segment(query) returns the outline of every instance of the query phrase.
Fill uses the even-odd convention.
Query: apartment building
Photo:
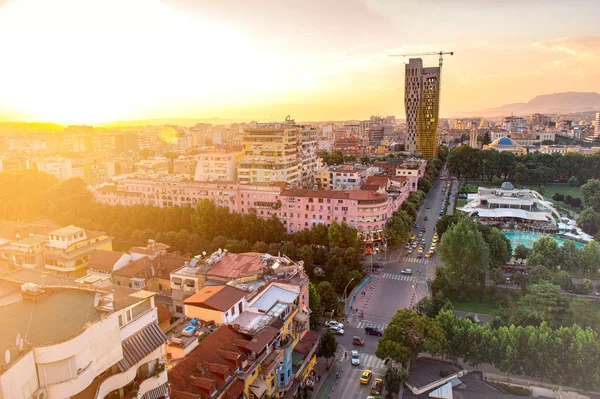
[[[197,154],[197,162],[193,180],[200,181],[235,181],[237,177],[236,153],[217,151],[208,151]]]
[[[301,185],[299,146],[301,128],[286,124],[267,124],[254,129],[246,129],[243,137],[244,147],[238,168],[238,178],[241,183],[272,182],[286,182],[293,186]]]
[[[112,287],[106,290],[69,287],[47,289],[31,283],[22,285],[0,280],[1,291],[20,294],[19,299],[0,308],[0,318],[11,321],[0,330],[0,349],[5,355],[6,365],[0,369],[0,396],[5,398],[86,399],[120,398],[166,392],[167,373],[162,362],[166,338],[157,326],[157,314],[152,293],[132,290],[122,287]]]
[[[358,158],[367,154],[367,147],[364,145],[362,140],[358,137],[354,135],[349,136],[343,136],[335,140],[334,146],[334,150],[338,150],[342,152],[345,156],[354,156]]]
[[[56,177],[60,180],[65,180],[69,179],[73,177],[72,163],[70,159],[56,158],[47,158],[37,161],[37,170],[54,175]]]
[[[360,165],[343,165],[339,166],[331,166],[315,170],[315,184],[318,188],[326,190],[358,190],[365,182],[367,177],[374,174],[374,169],[371,167],[364,167]]]
[[[0,262],[5,264],[6,269],[22,268],[31,269],[42,268],[44,265],[44,253],[45,245],[48,241],[48,235],[35,235],[33,234],[28,237],[18,240],[0,245]]]
[[[195,174],[196,169],[197,165],[197,156],[181,156],[172,160],[172,173],[178,175],[184,176],[188,178],[192,178]]]
[[[409,181],[410,192],[418,190],[418,180],[424,176],[427,165],[427,161],[422,159],[414,158],[402,159],[404,158],[395,158],[384,161],[377,161],[372,165],[378,168],[384,173],[389,176],[403,177]]]
[[[169,161],[165,158],[158,158],[156,159],[146,159],[138,161],[134,165],[134,171],[145,174],[158,174],[162,173],[164,174],[168,173],[169,169]]]
[[[70,276],[82,276],[86,273],[87,267],[87,263],[97,250],[112,250],[112,238],[104,233],[84,229],[76,226],[70,225],[50,232],[48,235],[48,240],[44,245],[44,266],[46,270]]]
[[[313,187],[314,179],[314,172],[317,167],[317,129],[311,126],[302,126],[300,132],[298,144],[298,154],[300,166],[300,186],[307,188]]]

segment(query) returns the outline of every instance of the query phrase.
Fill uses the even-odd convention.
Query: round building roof
[[[516,146],[517,144],[511,139],[506,137],[502,137],[495,140],[494,141],[491,145],[494,146]]]

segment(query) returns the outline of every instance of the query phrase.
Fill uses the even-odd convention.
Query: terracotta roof
[[[228,253],[217,263],[213,266],[207,274],[207,277],[211,276],[232,279],[253,275],[263,270],[265,266],[258,257],[263,254],[253,252],[249,252],[238,254]]]
[[[61,226],[49,219],[42,219],[33,223],[28,223],[0,220],[0,237],[12,240],[28,237],[31,234],[42,235],[46,235],[51,231],[55,230]],[[20,238],[16,238],[18,233]]]
[[[390,177],[384,176],[369,176],[366,181],[366,184],[370,185],[385,186],[388,184],[389,178]]]
[[[352,200],[377,200],[386,199],[386,201],[388,197],[387,194],[383,194],[373,191],[351,190],[353,191],[349,191],[351,201]]]
[[[223,394],[222,399],[238,399],[243,392],[245,387],[245,385],[243,381],[238,379],[227,388]]]
[[[165,321],[171,318],[173,314],[172,313],[169,309],[162,304],[158,302],[155,303],[157,309],[158,315],[158,323],[160,324]]]
[[[306,356],[310,351],[314,345],[318,338],[318,333],[311,331],[307,331],[294,348],[293,351],[300,353]]]
[[[170,278],[170,273],[185,265],[191,259],[174,254],[161,254],[152,259],[148,257],[141,258],[118,270],[113,272],[113,275],[130,278],[135,277],[145,278],[160,277],[168,279]]]
[[[387,194],[381,194],[374,191],[354,190],[343,191],[325,190],[299,189],[291,189],[282,191],[281,196],[300,197],[325,198],[336,199],[365,200],[373,200],[387,198]]]
[[[234,344],[234,340],[245,340],[247,336],[224,324],[216,330],[205,339],[187,356],[169,371],[169,380],[173,398],[194,398],[209,399],[214,390],[226,388],[225,393],[239,390],[239,385],[235,379],[226,387],[226,381],[242,364],[247,358],[247,351]]]
[[[96,269],[101,269],[105,270],[112,271],[115,264],[124,254],[123,252],[119,252],[103,250],[100,250],[93,255],[88,262],[88,267]]]
[[[377,185],[373,185],[365,184],[360,187],[361,190],[370,191],[375,191],[381,188],[382,186]]]
[[[246,348],[251,351],[255,353],[260,353],[274,337],[278,334],[279,330],[275,328],[269,326],[262,331],[254,337],[253,337],[251,341],[247,343]]]
[[[206,307],[215,310],[222,311],[226,311],[236,304],[236,303],[246,296],[246,292],[240,289],[226,285],[221,286],[206,286],[192,296],[184,300],[183,303],[187,305],[202,307]]]

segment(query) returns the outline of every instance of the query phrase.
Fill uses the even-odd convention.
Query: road
[[[437,254],[428,259],[418,259],[415,252],[408,254],[404,248],[387,255],[387,260],[382,253],[376,255],[374,261],[382,265],[381,272],[372,275],[370,281],[350,299],[348,305],[354,309],[344,327],[345,335],[337,337],[342,354],[333,369],[340,373],[340,378],[336,381],[335,372],[331,374],[316,397],[320,399],[330,398],[349,399],[364,399],[368,396],[373,379],[381,376],[385,368],[383,361],[374,356],[380,337],[365,335],[364,327],[372,326],[384,329],[398,309],[411,307],[428,293],[426,277],[434,277]],[[418,228],[413,229],[415,236],[421,228],[426,230],[424,237],[426,242],[425,250],[430,248],[445,193],[441,190],[446,186],[446,181],[437,180],[434,184],[417,217]],[[361,385],[359,379],[364,369],[372,370],[373,377],[368,385]],[[358,349],[360,357],[360,366],[351,366],[350,353],[352,349]],[[351,339],[356,335],[365,339],[365,346],[354,346]],[[400,272],[409,267],[412,271],[411,276]],[[364,312],[360,318],[359,311]]]

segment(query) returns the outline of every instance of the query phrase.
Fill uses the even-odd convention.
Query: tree
[[[518,184],[523,184],[527,182],[529,178],[529,170],[526,165],[522,163],[518,163],[515,168],[514,176],[515,182],[520,183]]]
[[[492,280],[496,285],[499,284],[505,283],[506,281],[505,275],[503,271],[500,267],[494,267],[490,269],[490,273],[489,275]]]
[[[543,236],[534,243],[529,258],[529,267],[538,266],[543,266],[552,271],[560,262],[560,253],[557,241],[553,238],[548,236]]]
[[[287,256],[292,259],[296,259],[296,246],[293,242],[289,241],[285,241],[287,242],[284,242],[280,249],[281,253]]]
[[[453,309],[452,302],[441,294],[436,293],[432,299],[425,297],[419,301],[416,305],[413,306],[413,311],[421,315],[424,315],[430,318],[435,318],[441,311]]]
[[[598,313],[594,311],[589,301],[581,297],[574,297],[569,303],[569,308],[570,324],[576,324],[582,327],[586,327],[595,328],[598,324]]]
[[[480,292],[482,296],[485,285],[485,271],[489,262],[489,249],[477,227],[476,223],[469,219],[464,218],[447,230],[439,247],[439,251],[443,261],[446,263],[448,271],[447,276],[449,283],[461,291],[465,290],[467,285],[480,285]]]
[[[515,248],[514,255],[516,259],[527,259],[529,255],[530,251],[530,249],[526,247],[522,244],[520,244]]]
[[[594,241],[590,241],[584,245],[584,246],[578,253],[579,268],[584,274],[584,276],[589,277],[592,273],[596,273],[600,267],[600,246]]]
[[[544,280],[549,281],[552,279],[552,275],[550,271],[545,267],[541,265],[538,265],[530,268],[529,277],[531,283],[537,283],[541,280]]]
[[[456,223],[462,218],[461,215],[457,214],[452,214],[454,215],[443,215],[436,223],[436,230],[437,234],[441,237],[447,230],[449,227]]]
[[[600,180],[596,179],[590,179],[586,184],[582,185],[580,189],[582,194],[583,194],[585,205],[592,208],[597,212],[600,212]]]
[[[554,284],[558,285],[559,286],[564,290],[570,290],[572,287],[572,281],[571,277],[569,273],[563,270],[561,270],[555,275],[554,280]]]
[[[560,248],[560,260],[561,270],[575,271],[578,269],[579,249],[576,245],[574,241],[570,240],[566,240]]]
[[[323,308],[321,304],[321,300],[316,288],[313,283],[309,283],[309,306],[311,311],[310,316],[310,328],[315,331],[317,331],[321,324],[321,319],[323,315]]]
[[[511,281],[519,287],[520,287],[522,296],[526,295],[528,284],[529,286],[529,277],[523,273],[519,271],[516,271],[511,277]]]
[[[317,286],[317,290],[323,310],[324,312],[337,310],[339,305],[338,297],[330,282],[324,281]]]
[[[297,251],[297,259],[302,261],[304,265],[304,269],[309,276],[312,277],[313,265],[313,252],[312,248],[306,245],[302,245]]]
[[[326,368],[328,368],[329,359],[335,356],[338,347],[338,343],[334,334],[329,328],[321,335],[317,350],[317,356],[326,358]]]
[[[492,228],[490,233],[486,239],[489,249],[489,258],[491,267],[499,267],[503,266],[510,261],[511,257],[511,246],[510,242],[505,235],[496,228]]]
[[[430,180],[426,178],[423,177],[418,180],[418,189],[423,191],[423,192],[427,193],[431,190],[432,186],[432,184]]]
[[[382,383],[385,389],[388,393],[397,394],[408,379],[409,372],[405,369],[394,370],[391,366],[388,365],[382,377]]]
[[[341,245],[343,237],[342,238],[342,233],[340,225],[338,224],[336,220],[333,220],[328,229],[328,237],[329,245],[332,249],[334,247],[338,247]]]
[[[491,180],[491,184],[496,187],[500,187],[503,183],[505,181],[501,178],[496,176],[493,176]]]
[[[592,208],[588,207],[581,212],[577,221],[578,225],[588,234],[592,235],[596,233],[599,229],[600,223],[600,212],[598,212]]]
[[[388,240],[388,244],[392,247],[406,241],[408,238],[412,228],[413,220],[407,212],[402,210],[398,210],[400,211],[395,212],[392,216],[388,221],[385,228],[385,234]]]
[[[314,261],[316,264],[323,265],[327,262],[328,256],[326,251],[324,247],[318,247],[316,252]]]
[[[593,284],[591,280],[587,279],[584,279],[580,282],[579,287],[580,289],[583,294],[587,295],[591,293],[593,289]]]
[[[524,326],[531,325],[535,326],[539,325],[544,321],[553,326],[560,326],[562,319],[566,313],[567,307],[566,297],[560,293],[560,287],[552,284],[546,281],[541,281],[538,285],[529,288],[529,292],[520,300],[517,307],[510,318],[512,324]]]
[[[579,185],[579,181],[576,176],[571,176],[568,180],[568,184],[572,187],[578,187]]]
[[[267,253],[269,249],[269,245],[262,241],[256,241],[252,247],[252,252],[263,253]]]
[[[385,329],[383,338],[380,339],[375,355],[381,359],[385,359],[389,358],[396,362],[401,363],[406,366],[410,360],[414,361],[420,352],[427,352],[432,355],[436,355],[442,353],[446,345],[446,339],[443,330],[439,324],[434,320],[406,309],[401,309],[395,314],[390,323]]]

